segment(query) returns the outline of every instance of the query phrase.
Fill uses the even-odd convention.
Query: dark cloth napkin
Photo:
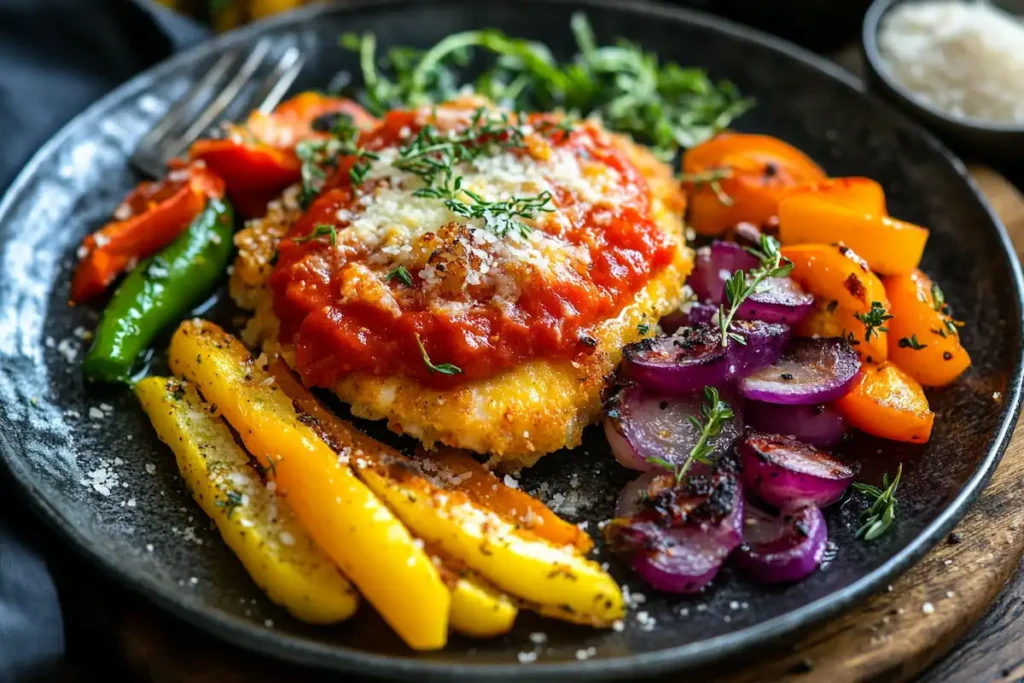
[[[207,36],[207,30],[146,0],[0,0],[0,192],[5,190],[34,152],[59,128],[88,105],[135,74]],[[44,560],[43,540],[52,543],[50,536],[40,529],[8,483],[0,481],[0,682],[44,678],[65,652],[64,632],[57,592]]]

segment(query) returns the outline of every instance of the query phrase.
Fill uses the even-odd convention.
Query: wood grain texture
[[[1024,679],[1024,629],[1020,620],[1024,613],[1024,566],[1019,566],[1014,576],[1003,589],[987,613],[965,637],[942,659],[926,671],[918,683],[946,683],[952,681],[980,681],[998,683],[1018,682]]]
[[[1024,429],[1015,436],[991,482],[955,530],[960,542],[943,542],[892,585],[892,590],[875,596],[782,651],[750,662],[738,670],[706,672],[701,681],[824,683],[867,680],[906,681],[921,673],[955,645],[987,611],[1024,556],[1024,495],[1018,483],[1024,475]],[[124,596],[112,586],[86,593],[77,588],[75,615],[91,615],[76,626],[95,640],[99,623],[110,637],[104,639],[104,660],[118,662],[133,677],[163,683],[266,683],[286,680],[323,681],[338,679],[332,676],[290,667],[229,646],[167,616],[149,603]],[[1024,644],[1017,644],[1009,627],[1024,610],[1024,578],[1016,580],[1017,589],[1005,591],[974,635],[974,647],[959,648],[927,674],[927,682],[1010,681],[1024,678]],[[999,175],[979,167],[971,172],[1004,220],[1020,254],[1024,249],[1024,198]],[[63,672],[63,681],[92,680],[95,668],[83,677],[81,670]],[[679,681],[679,676],[668,676],[663,681]]]

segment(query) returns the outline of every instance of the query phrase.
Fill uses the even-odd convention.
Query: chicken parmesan
[[[439,443],[491,455],[496,460],[529,464],[545,453],[578,445],[583,428],[600,414],[602,388],[620,359],[622,347],[652,332],[659,318],[679,305],[692,258],[681,232],[685,201],[668,167],[628,138],[607,132],[596,120],[572,121],[556,115],[509,113],[473,98],[434,107],[390,112],[369,128],[349,132],[313,171],[320,179],[313,197],[294,187],[235,238],[239,251],[231,285],[237,303],[255,312],[246,332],[250,343],[282,356],[310,386],[330,388],[361,417],[387,420],[392,430],[414,436],[428,446]]]

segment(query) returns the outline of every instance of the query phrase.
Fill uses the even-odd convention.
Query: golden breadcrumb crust
[[[352,373],[333,388],[339,399],[351,405],[353,414],[370,419],[387,419],[390,430],[415,437],[429,447],[438,443],[491,455],[492,460],[513,467],[532,464],[543,454],[580,445],[582,430],[600,416],[602,391],[621,358],[621,347],[645,336],[640,330],[653,329],[660,317],[680,306],[684,282],[692,267],[692,251],[685,246],[682,229],[685,200],[669,169],[646,149],[617,134],[612,139],[642,172],[649,185],[656,224],[679,245],[674,261],[654,277],[617,316],[602,323],[594,330],[598,343],[594,352],[581,362],[533,360],[489,378],[469,382],[451,389],[431,389],[406,376],[377,376],[366,373]],[[271,355],[279,354],[294,368],[294,351],[277,340],[278,321],[272,310],[271,295],[265,284],[275,247],[299,213],[292,188],[281,201],[272,203],[265,218],[252,222],[234,238],[239,251],[230,283],[231,295],[240,306],[255,312],[242,337]]]

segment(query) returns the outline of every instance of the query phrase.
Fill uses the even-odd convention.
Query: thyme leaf
[[[684,461],[677,466],[666,460],[658,458],[650,459],[650,462],[673,472],[677,483],[681,482],[694,462],[713,464],[712,456],[714,449],[709,441],[720,434],[727,423],[734,418],[734,412],[729,404],[720,398],[719,392],[715,387],[705,386],[704,391],[704,401],[701,406],[700,417],[690,416],[690,422],[699,433],[699,437]]]
[[[927,344],[921,344],[918,340],[915,333],[910,338],[905,337],[898,340],[898,347],[903,348],[910,348],[914,350],[921,350],[927,347]]]
[[[881,488],[871,485],[857,482],[852,485],[854,490],[870,500],[871,504],[861,515],[863,523],[856,533],[856,537],[862,538],[866,541],[872,541],[885,534],[895,521],[897,502],[895,492],[901,479],[902,469],[901,463],[891,483],[887,474],[883,475]]]
[[[455,375],[463,372],[459,367],[448,363],[436,365],[432,362],[423,344],[419,334],[416,334],[415,338],[425,364],[430,372],[446,375]]]
[[[337,245],[337,232],[335,226],[326,224],[321,224],[316,226],[312,232],[302,237],[294,238],[293,240],[295,244],[302,244],[319,238],[325,236],[329,236],[329,241],[332,247]]]
[[[785,277],[792,271],[793,264],[780,253],[781,245],[776,239],[768,235],[762,235],[758,249],[749,248],[748,251],[756,257],[760,263],[758,267],[748,272],[736,270],[725,283],[725,304],[719,306],[718,317],[722,340],[722,347],[727,346],[730,340],[744,345],[747,341],[740,335],[729,330],[739,308],[746,299],[760,290],[763,282],[770,277]]]
[[[387,274],[385,280],[390,281],[396,278],[400,280],[404,285],[411,287],[414,283],[411,275],[407,269],[403,266],[398,266]]]

